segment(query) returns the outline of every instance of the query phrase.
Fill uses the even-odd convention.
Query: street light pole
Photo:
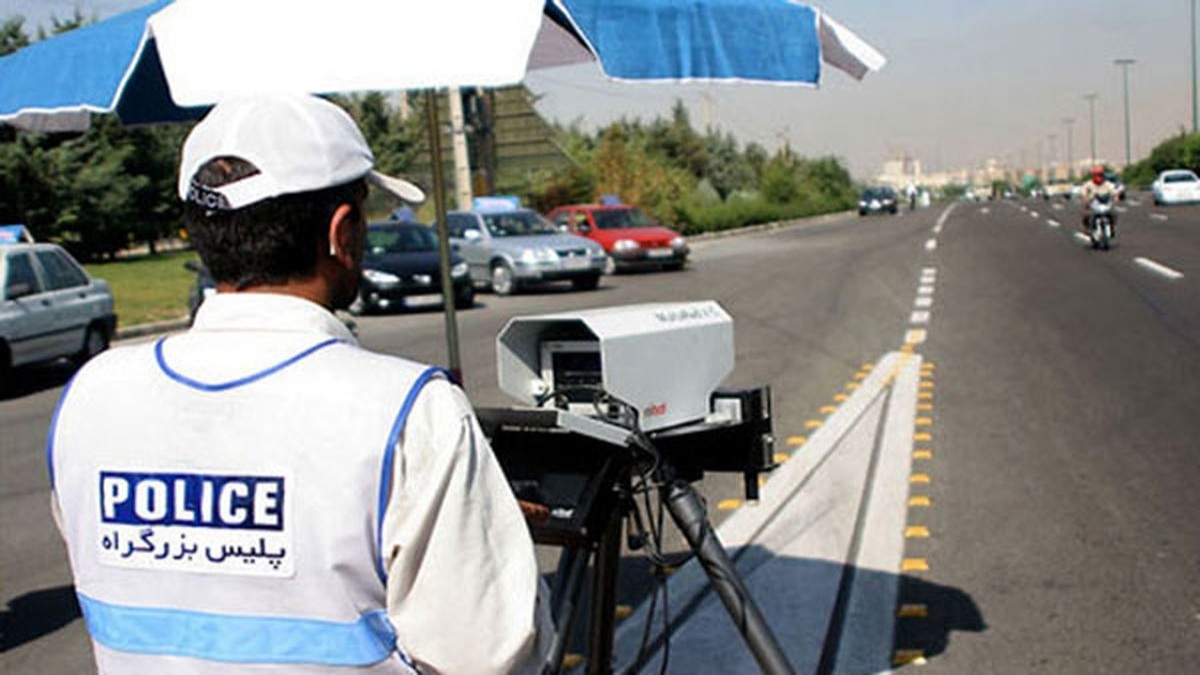
[[[1197,52],[1196,29],[1196,0],[1191,0],[1190,6],[1191,10],[1190,17],[1190,36],[1192,63],[1191,62],[1192,85],[1192,132],[1197,134],[1198,128],[1198,107],[1197,84]]]
[[[1129,98],[1129,88],[1128,71],[1130,66],[1137,62],[1131,58],[1122,58],[1114,60],[1114,64],[1121,67],[1123,72],[1124,98],[1125,138],[1125,168],[1128,168],[1131,163],[1130,117]]]
[[[1089,162],[1092,166],[1097,164],[1097,158],[1095,128],[1095,102],[1098,97],[1097,93],[1090,93],[1083,96],[1089,103],[1089,123],[1090,151]]]
[[[1072,145],[1072,132],[1075,118],[1064,118],[1062,121],[1067,128],[1066,160],[1067,166],[1067,176],[1068,180],[1073,180],[1074,176],[1073,154]]]

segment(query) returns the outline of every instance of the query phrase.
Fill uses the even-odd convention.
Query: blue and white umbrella
[[[861,39],[814,7],[787,0],[394,0],[340,0],[328,3],[287,0],[158,0],[137,9],[34,44],[0,59],[0,121],[28,129],[63,130],[85,127],[90,113],[114,113],[127,125],[192,119],[225,95],[276,90],[333,93],[419,89],[453,86],[498,86],[518,83],[529,69],[594,60],[611,79],[635,81],[726,81],[818,85],[826,63],[859,78],[884,64],[884,58]]]
[[[724,81],[816,86],[827,63],[859,79],[884,65],[884,56],[816,8],[789,0],[341,0],[157,0],[148,5],[31,45],[0,60],[0,122],[35,131],[86,130],[92,113],[114,113],[126,124],[146,124],[197,119],[208,107],[226,96],[276,91],[324,94],[476,86],[492,87],[520,83],[528,70],[595,60],[608,78],[626,81]],[[449,276],[444,273],[449,368],[460,370],[457,329]],[[435,172],[434,188],[439,228],[444,228],[444,188]],[[429,135],[436,140],[436,113],[431,111]],[[440,251],[444,271],[450,269],[448,247]]]

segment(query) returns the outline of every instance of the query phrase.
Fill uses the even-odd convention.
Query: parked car
[[[680,233],[662,226],[634,205],[576,204],[555,208],[547,214],[559,229],[591,239],[602,245],[609,258],[611,271],[651,267],[672,270],[679,270],[686,264],[689,248],[686,240]]]
[[[113,298],[107,281],[91,277],[62,247],[47,243],[16,243],[0,245],[0,386],[4,385],[11,368],[69,357],[80,364],[108,348],[116,328]]]
[[[431,227],[415,222],[384,221],[369,224],[364,254],[363,271],[358,300],[351,308],[352,313],[369,313],[403,307],[425,301],[442,301],[438,237]],[[475,294],[466,263],[457,254],[451,257],[451,273],[455,307],[468,308],[474,305]]]
[[[884,186],[870,187],[863,190],[860,196],[858,210],[860,216],[865,216],[869,214],[886,212],[892,214],[896,214],[898,210],[897,201],[897,194],[893,188]]]
[[[447,229],[452,247],[467,263],[472,281],[487,285],[498,295],[509,295],[531,284],[555,281],[570,281],[577,290],[595,289],[605,268],[606,255],[602,246],[587,238],[559,232],[553,223],[533,210],[511,206],[501,206],[467,211],[453,211],[447,214]]]
[[[1153,200],[1156,205],[1165,205],[1200,202],[1200,179],[1194,171],[1183,169],[1162,171],[1152,184]]]

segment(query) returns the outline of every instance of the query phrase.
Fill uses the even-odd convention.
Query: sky
[[[1125,157],[1124,78],[1128,73],[1130,144],[1133,161],[1145,156],[1160,141],[1192,126],[1191,6],[1196,0],[944,0],[812,0],[814,4],[886,55],[888,65],[859,82],[834,69],[826,69],[820,88],[761,85],[677,85],[608,83],[593,64],[531,73],[525,83],[539,97],[537,107],[547,118],[593,130],[621,117],[649,119],[667,115],[676,100],[683,100],[697,129],[710,126],[733,134],[741,143],[756,142],[773,151],[784,145],[806,156],[837,155],[861,179],[878,172],[884,160],[907,155],[921,160],[926,171],[978,168],[988,160],[1029,167],[1090,156],[1090,134],[1094,119],[1097,157],[1121,165]],[[87,17],[102,18],[144,3],[140,0],[0,0],[0,19],[22,14],[27,32],[50,23],[50,16],[69,17],[77,8]],[[1112,63],[1120,57],[1137,60],[1127,70]],[[1096,93],[1093,118],[1084,95]]]

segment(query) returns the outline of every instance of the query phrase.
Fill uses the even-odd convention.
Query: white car
[[[1162,171],[1152,185],[1153,197],[1155,205],[1162,205],[1200,202],[1200,179],[1194,171],[1183,169]]]
[[[107,348],[116,328],[113,300],[107,281],[92,278],[62,247],[47,243],[14,243],[0,245],[0,389],[5,386],[12,368],[66,357],[81,363]]]

